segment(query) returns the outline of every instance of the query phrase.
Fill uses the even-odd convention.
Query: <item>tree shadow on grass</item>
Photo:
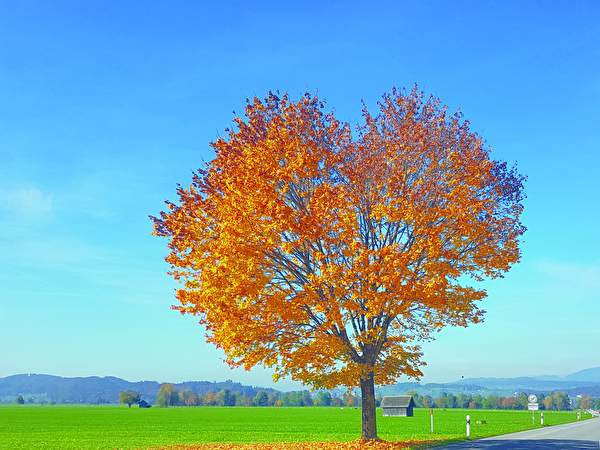
[[[557,440],[547,439],[539,440],[505,439],[483,439],[485,440],[468,441],[457,444],[445,445],[439,448],[446,450],[466,450],[470,449],[475,450],[599,450],[599,443],[596,441],[570,440]]]

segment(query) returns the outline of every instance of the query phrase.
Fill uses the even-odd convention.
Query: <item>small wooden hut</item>
[[[413,409],[415,405],[414,401],[410,395],[405,395],[403,396],[389,396],[383,397],[381,404],[382,409],[384,417],[413,417]]]

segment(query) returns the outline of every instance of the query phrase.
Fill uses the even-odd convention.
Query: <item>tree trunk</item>
[[[361,379],[362,410],[362,438],[368,440],[373,440],[377,438],[376,417],[376,408],[374,386],[374,380],[373,373],[370,373],[367,379]]]

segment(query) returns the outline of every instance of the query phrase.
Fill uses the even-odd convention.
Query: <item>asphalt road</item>
[[[505,435],[441,447],[445,450],[499,450],[503,449],[516,450],[600,450],[600,418],[595,418],[584,421]]]

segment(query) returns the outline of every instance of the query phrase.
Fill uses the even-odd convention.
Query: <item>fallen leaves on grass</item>
[[[401,441],[393,442],[380,440],[372,441],[367,441],[360,439],[348,442],[323,442],[259,443],[245,444],[223,443],[181,445],[167,446],[154,448],[153,450],[364,450],[415,450],[427,448],[432,444],[440,441],[428,440],[421,440]]]

